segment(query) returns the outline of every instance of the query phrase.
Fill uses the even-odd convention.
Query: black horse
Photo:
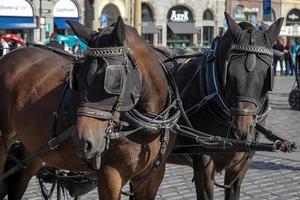
[[[257,123],[263,125],[268,112],[268,91],[272,90],[273,85],[272,54],[271,49],[279,34],[283,22],[283,18],[278,19],[267,31],[263,32],[257,30],[250,24],[245,22],[238,24],[226,13],[225,14],[228,26],[228,30],[222,36],[215,38],[211,49],[205,52],[203,56],[192,60],[187,63],[182,65],[174,74],[181,96],[184,106],[187,111],[192,124],[195,129],[213,135],[242,140],[254,141],[258,141],[258,133],[255,127]],[[197,198],[202,200],[209,199],[213,199],[213,193],[215,173],[225,169],[225,199],[239,199],[240,193],[240,187],[244,177],[253,157],[253,153],[208,153],[191,156],[192,162],[186,162],[186,157],[178,161],[193,166],[197,194]],[[195,142],[178,137],[179,143],[190,144]]]

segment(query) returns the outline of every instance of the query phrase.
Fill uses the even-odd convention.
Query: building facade
[[[286,18],[285,19],[282,30],[281,31],[281,35],[283,35],[295,37],[300,37],[300,1],[298,0],[282,0],[282,5],[281,9],[282,17]]]
[[[214,37],[218,34],[223,25],[225,6],[225,0],[219,0],[215,1],[207,0],[203,0],[199,1],[195,0],[167,0],[163,1],[151,0],[142,0],[142,36],[150,43],[156,45],[167,45],[171,47],[201,46],[209,45]]]
[[[263,0],[227,0],[226,3],[226,10],[237,22],[246,21],[250,22],[254,25],[259,25],[262,23],[271,24],[271,22],[280,17],[281,17],[281,7],[282,5],[281,0],[272,0],[271,3],[271,18],[267,19],[264,19],[263,14]]]
[[[0,35],[7,33],[13,33],[19,35],[27,41],[43,42],[53,31],[63,34],[68,34],[70,30],[67,24],[66,25],[66,20],[72,20],[84,23],[85,0],[12,0],[0,0]]]

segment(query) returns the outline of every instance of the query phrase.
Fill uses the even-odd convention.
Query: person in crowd
[[[75,54],[82,54],[83,52],[79,45],[78,40],[75,40],[74,46],[72,48],[72,53]]]
[[[8,53],[10,49],[9,50],[9,45],[2,37],[1,39],[1,43],[0,41],[1,47],[0,57],[1,56],[2,56]]]
[[[50,37],[50,41],[45,45],[52,47],[62,49],[64,49],[64,45],[58,42],[57,39],[57,35],[56,33],[52,33]]]
[[[283,75],[283,63],[284,55],[283,50],[284,52],[284,47],[282,43],[281,39],[278,39],[275,43],[273,47],[273,62],[274,66],[273,68],[274,72],[274,76],[276,76],[277,68],[277,64],[279,60],[280,66],[280,75]]]
[[[286,71],[285,75],[293,75],[294,69],[294,65],[292,57],[292,43],[291,39],[286,37],[282,37],[284,48],[284,56]]]
[[[300,66],[300,38],[296,39],[296,51],[295,66],[295,74],[297,74]]]
[[[9,41],[9,49],[12,50],[16,49],[18,47],[16,42],[15,41],[11,41],[10,43]]]

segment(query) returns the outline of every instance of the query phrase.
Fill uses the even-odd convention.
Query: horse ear
[[[277,39],[280,33],[281,28],[284,20],[283,16],[282,18],[277,19],[268,29],[269,30],[266,30],[264,34],[266,39],[267,39],[267,42],[271,45],[269,46],[273,46],[273,45]]]
[[[93,32],[91,29],[77,22],[70,20],[66,20],[66,21],[71,28],[77,37],[78,36],[84,43],[88,44],[89,39]]]
[[[122,18],[122,17],[119,16],[116,23],[114,28],[111,34],[112,34],[113,38],[115,39],[116,43],[118,46],[122,46],[124,42],[125,38],[125,24]]]
[[[235,21],[236,20],[232,19],[230,15],[226,12],[224,12],[224,13],[228,27],[228,28],[235,39],[238,40],[238,37],[239,39],[241,32],[242,34],[242,29],[240,27]]]

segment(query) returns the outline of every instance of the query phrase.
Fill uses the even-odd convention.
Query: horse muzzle
[[[254,141],[255,139],[255,133],[254,135],[256,122],[256,117],[258,114],[257,108],[254,104],[247,102],[239,102],[237,107],[235,107],[231,108],[232,120],[231,125],[232,123],[232,133],[236,139]]]
[[[76,130],[72,135],[73,144],[79,157],[84,160],[92,160],[98,157],[101,157],[101,155],[105,149],[106,145],[106,138],[104,133],[101,133],[105,130],[93,131],[81,132],[80,130]],[[96,162],[99,162],[99,158],[98,161]]]

